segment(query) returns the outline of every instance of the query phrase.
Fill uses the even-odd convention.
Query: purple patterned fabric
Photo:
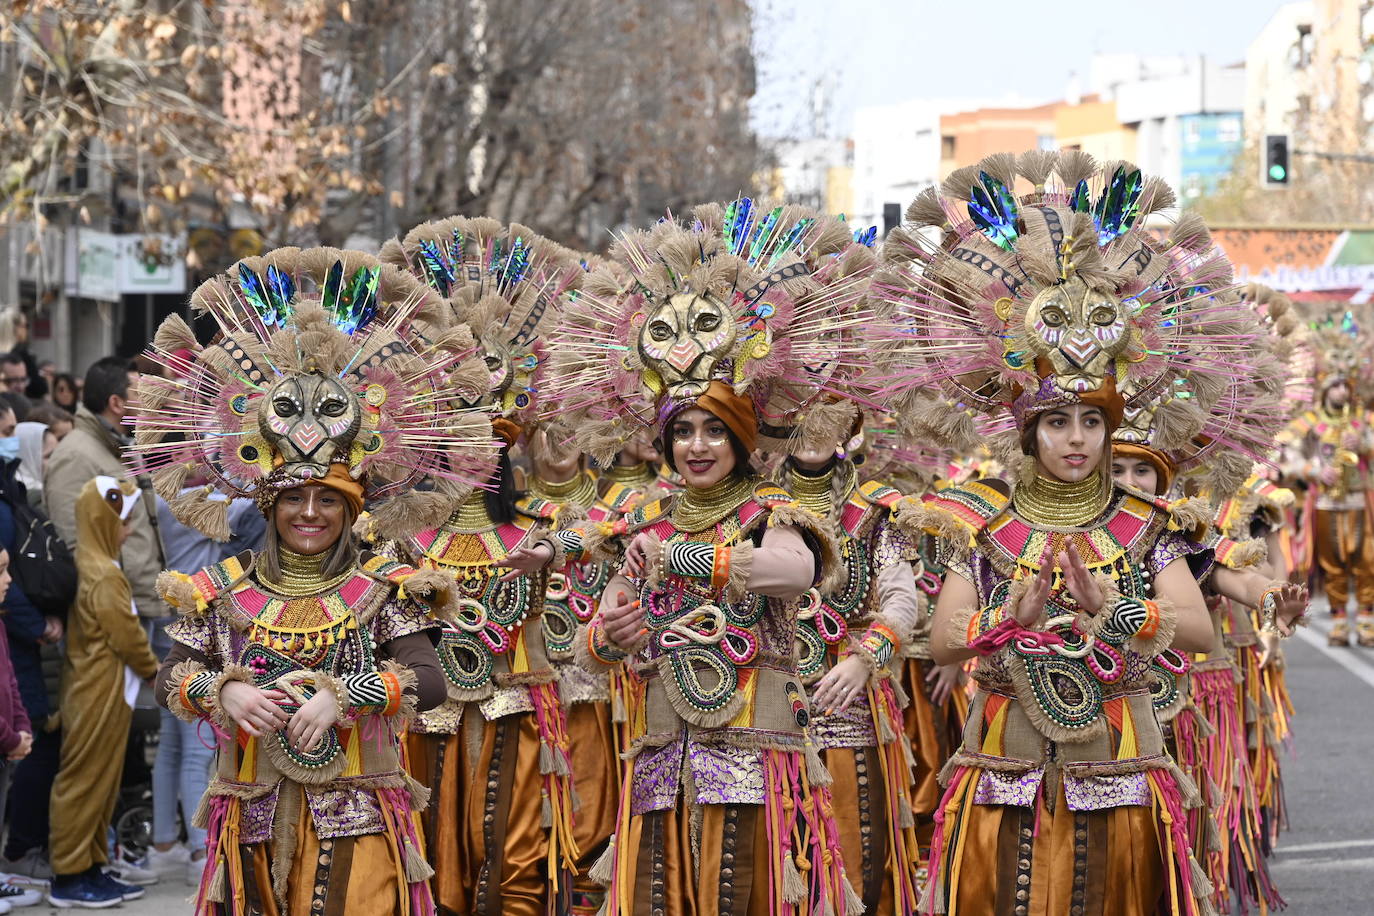
[[[812,739],[817,749],[875,747],[878,742],[868,695],[866,691],[845,712],[828,715],[817,715],[811,720],[810,727]]]
[[[1152,794],[1145,771],[1121,775],[1077,777],[1065,775],[1063,779],[1064,793],[1069,809],[1075,811],[1091,811],[1126,806],[1149,806],[1152,802]]]
[[[673,807],[679,788],[682,770],[683,744],[682,739],[676,739],[661,747],[645,748],[634,759],[634,773],[631,802],[631,813],[635,815]]]
[[[318,789],[307,788],[306,797],[316,833],[321,839],[379,833],[386,829],[378,799],[373,791],[344,785],[349,780],[341,779],[331,783],[332,788]]]
[[[255,798],[241,800],[241,814],[240,831],[241,843],[252,844],[270,841],[275,810],[278,802],[281,783],[279,781],[266,795]]]
[[[1032,807],[1044,774],[1043,767],[1037,767],[1020,774],[1016,774],[990,770],[983,770],[980,775],[973,799],[975,804],[992,805],[1011,805],[1025,807]]]
[[[688,761],[691,776],[696,788],[696,803],[701,804],[764,804],[765,796],[763,750],[717,745],[693,744],[689,749]]]

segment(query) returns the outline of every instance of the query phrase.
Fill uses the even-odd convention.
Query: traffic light
[[[1271,188],[1280,188],[1288,186],[1291,177],[1288,135],[1265,135],[1262,180],[1265,186]]]

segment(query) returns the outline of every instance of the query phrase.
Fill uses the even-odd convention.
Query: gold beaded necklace
[[[484,491],[475,488],[465,502],[450,517],[443,526],[445,530],[462,533],[478,533],[490,530],[495,526],[487,510]]]
[[[637,489],[642,489],[654,483],[658,476],[655,471],[646,461],[631,465],[613,465],[601,472],[601,476],[605,479]]]
[[[672,511],[672,522],[681,532],[694,533],[715,525],[738,507],[752,495],[756,481],[732,473],[721,481],[707,488],[686,487],[676,496]]]
[[[529,491],[534,496],[563,505],[570,505],[584,510],[589,507],[596,501],[596,490],[594,478],[589,473],[581,472],[569,481],[557,483],[548,482],[537,476],[531,476]]]
[[[328,556],[328,551],[312,555],[303,555],[278,546],[278,559],[281,581],[277,582],[262,577],[262,585],[283,597],[303,597],[319,595],[332,591],[350,578],[356,570],[350,569],[328,580],[323,579],[323,569]]]
[[[803,506],[823,518],[828,518],[832,511],[834,502],[833,483],[835,475],[834,465],[815,477],[801,472],[794,467],[789,469],[787,477],[787,488],[793,497]]]
[[[1053,528],[1077,528],[1086,526],[1101,516],[1110,501],[1111,491],[1110,481],[1099,466],[1089,477],[1077,482],[1065,482],[1036,473],[1026,481],[1018,484],[1013,492],[1013,504],[1016,512],[1032,523]]]

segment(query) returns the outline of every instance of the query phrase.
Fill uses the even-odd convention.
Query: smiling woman
[[[192,299],[214,317],[220,336],[204,347],[176,315],[158,331],[156,352],[169,376],[140,388],[135,449],[177,518],[209,535],[226,535],[225,500],[210,498],[209,487],[181,488],[191,469],[202,469],[224,495],[251,496],[268,519],[266,546],[187,575],[167,571],[158,581],[162,595],[182,616],[166,630],[174,645],[158,672],[157,700],[185,721],[210,720],[221,737],[216,768],[203,802],[208,853],[194,912],[208,916],[250,909],[290,916],[345,911],[365,899],[369,912],[411,915],[434,912],[423,842],[414,823],[426,795],[402,768],[399,736],[416,712],[442,703],[446,685],[435,648],[441,614],[451,613],[452,579],[361,551],[351,528],[368,498],[404,499],[423,467],[442,485],[454,485],[482,462],[489,426],[464,426],[462,413],[437,394],[471,337],[448,318],[422,284],[357,252],[287,249],[241,262],[236,271],[205,283]],[[423,459],[409,437],[423,434]]]

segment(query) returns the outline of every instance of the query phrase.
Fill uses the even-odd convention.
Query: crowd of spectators
[[[265,523],[249,501],[230,507],[234,536],[228,544],[218,544],[176,522],[145,476],[134,476],[123,458],[140,377],[140,363],[116,355],[97,360],[78,377],[34,356],[29,347],[28,319],[18,308],[0,310],[0,614],[6,638],[0,642],[0,914],[37,903],[53,878],[53,831],[77,816],[61,809],[74,797],[60,786],[87,785],[85,769],[106,768],[73,751],[63,754],[63,700],[68,688],[77,689],[82,677],[63,661],[67,646],[105,646],[126,669],[132,726],[115,716],[106,746],[127,745],[121,783],[145,783],[152,797],[151,847],[131,848],[112,832],[94,842],[93,862],[76,889],[82,894],[136,900],[140,886],[162,879],[198,881],[205,837],[189,821],[208,779],[215,739],[155,708],[150,686],[130,672],[142,666],[149,650],[161,657],[167,650],[168,607],[156,596],[156,578],[166,568],[188,573],[261,544]],[[87,618],[73,613],[79,585],[76,562],[82,489],[96,477],[128,481],[137,491],[114,562],[128,585],[142,640],[140,646],[96,632],[68,632]],[[115,787],[116,798],[80,798],[80,805],[112,810],[128,794]],[[71,706],[66,719],[84,729],[101,728]],[[102,796],[113,791],[92,773],[90,782]],[[71,880],[59,870],[54,888]]]

